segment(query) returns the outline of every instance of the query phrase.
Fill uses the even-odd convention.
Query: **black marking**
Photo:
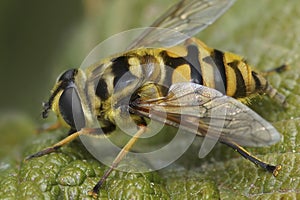
[[[48,117],[48,113],[49,111],[52,107],[52,106],[54,99],[59,92],[65,88],[64,84],[61,83],[53,92],[49,98],[48,102],[44,102],[43,105],[42,118],[44,118],[44,119]]]
[[[61,75],[60,76],[58,80],[58,82],[61,81],[67,81],[74,80],[75,75],[79,72],[78,71],[77,69],[70,69],[66,71]]]
[[[115,130],[116,129],[116,125],[114,124],[110,121],[106,119],[103,118],[106,116],[100,115],[97,116],[98,122],[99,120],[102,124],[100,129],[98,133],[97,132],[93,133],[96,135],[100,135],[99,133],[109,134]],[[99,109],[102,110],[102,108]]]
[[[68,132],[68,135],[72,135],[74,133],[78,131],[72,127],[71,128]]]
[[[183,57],[170,57],[166,51],[162,51],[160,54],[161,57],[163,58],[164,62],[165,65],[174,69],[175,69],[179,66],[184,65],[182,64],[187,64],[187,60]]]
[[[203,61],[209,64],[213,69],[213,73],[215,89],[219,91],[224,94],[226,94],[227,88],[227,82],[226,77],[225,66],[223,61],[224,55],[224,53],[218,50],[214,50],[211,56],[206,56],[208,57],[203,58]]]
[[[132,74],[129,69],[130,65],[128,62],[129,56],[121,56],[112,60],[112,66],[111,66],[114,77],[113,85],[115,92],[123,89],[131,83],[135,81],[138,78]],[[121,77],[123,79],[120,81]]]
[[[218,70],[214,70],[215,84],[216,89],[224,94],[226,94],[227,88],[227,83],[225,67],[224,62],[224,53],[221,51],[215,49],[213,53],[213,58],[215,63]],[[221,76],[221,81],[220,79]]]
[[[186,59],[182,57],[178,57],[176,58],[169,56],[167,52],[166,51],[162,51],[160,54],[161,57],[163,58],[165,66],[170,67],[174,69],[175,69],[179,66],[186,64],[188,64]],[[165,78],[163,85],[167,87],[170,87],[171,83],[172,85],[172,80],[173,70],[166,68],[165,73],[166,73]]]
[[[103,101],[107,99],[108,99],[109,95],[108,88],[107,89],[107,84],[104,79],[100,79],[97,84],[96,87],[95,94]]]
[[[190,67],[191,73],[191,82],[196,83],[202,85],[203,83],[202,72],[201,65],[199,61],[199,50],[197,46],[193,45],[188,45],[190,46],[187,46],[188,53],[186,57],[185,58],[188,62]]]
[[[59,84],[55,90],[53,92],[49,98],[48,102],[44,102],[43,105],[42,117],[45,118],[49,117],[48,116],[48,113],[52,106],[54,99],[58,93],[66,88],[74,82],[74,78],[77,74],[78,73],[78,69],[70,69],[66,71],[61,75],[60,76],[58,80],[57,79],[57,84]]]
[[[112,72],[115,78],[114,77],[113,85],[115,88],[115,86],[119,80],[125,73],[129,72],[129,66],[130,66],[128,62],[128,57],[126,56],[121,56],[116,58],[111,61],[112,63],[112,67],[111,65]]]
[[[191,82],[199,84],[203,84],[203,80],[202,75],[201,68],[199,60],[199,51],[196,45],[189,45],[187,48],[188,52],[187,56],[183,57],[179,57],[173,58],[175,57],[170,57],[166,51],[162,51],[160,54],[164,61],[165,65],[174,69],[182,65],[187,64],[189,65],[191,72]],[[172,84],[172,79],[173,71],[170,70],[166,70],[166,75],[164,83],[164,85],[169,86]]]
[[[252,72],[252,76],[255,82],[255,89],[257,90],[261,90],[262,89],[262,85],[257,73],[253,71]]]
[[[101,126],[101,130],[102,130],[104,134],[110,134],[111,133],[116,129],[116,125],[112,124],[110,126],[102,127]]]
[[[236,98],[245,97],[247,93],[246,91],[246,87],[243,76],[239,69],[238,68],[239,61],[237,60],[235,61],[228,63],[228,65],[234,70],[236,77],[236,89],[235,93],[232,97]]]
[[[50,98],[48,102],[43,102],[42,106],[43,104],[42,118],[44,119],[48,117],[48,113],[51,108],[51,106],[53,101],[54,100]]]

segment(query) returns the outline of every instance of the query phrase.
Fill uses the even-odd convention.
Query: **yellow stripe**
[[[205,45],[203,42],[197,39],[195,39],[188,41],[191,43],[196,43],[199,50],[199,58],[198,58],[200,63],[201,73],[203,81],[203,85],[211,88],[215,88],[215,85],[214,68],[217,68],[216,67],[204,61],[203,62],[203,58],[210,58],[212,59],[212,63],[214,63],[213,58],[211,57],[213,50]]]
[[[209,53],[209,52],[204,49],[203,48],[200,52],[199,57],[200,64],[202,76],[203,81],[203,85],[211,88],[215,88],[214,73],[214,69],[215,67],[208,63],[202,60],[204,59],[201,58],[211,58],[212,60],[211,62],[214,63],[212,58],[211,57]]]
[[[227,96],[233,96],[235,93],[237,88],[236,81],[236,76],[234,71],[231,67],[226,64],[225,65],[225,70],[227,79],[226,82],[227,80],[227,85],[226,92]]]
[[[191,78],[191,70],[189,65],[187,64],[185,64],[180,66],[175,69],[172,75],[172,83],[187,82],[189,82]]]
[[[187,50],[185,46],[176,46],[166,49],[167,55],[173,58],[183,57],[187,56]]]
[[[247,64],[242,61],[240,61],[238,67],[238,68],[241,73],[243,77],[244,82],[246,87],[246,93],[249,94],[252,92],[251,87],[253,83],[252,81],[252,77],[251,70],[247,65]]]
[[[129,69],[132,74],[137,77],[142,77],[142,73],[143,73],[140,63],[140,59],[136,57],[132,57],[128,59]]]

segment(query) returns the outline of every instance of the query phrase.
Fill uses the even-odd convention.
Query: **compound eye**
[[[76,69],[70,69],[61,74],[57,80],[57,82],[61,81],[65,81],[72,80],[77,73],[79,71]]]
[[[59,109],[62,116],[66,123],[70,125],[73,129],[79,130],[85,126],[85,119],[80,99],[76,90],[75,87],[69,87],[64,90],[59,100]]]

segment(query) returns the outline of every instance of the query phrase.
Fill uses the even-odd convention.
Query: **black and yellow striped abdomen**
[[[106,69],[102,69],[104,64],[92,70],[92,77],[99,77],[95,86],[96,94],[101,100],[105,100],[112,94],[110,94],[116,87],[117,83],[123,82],[124,90],[129,85],[134,83],[136,79],[146,79],[167,86],[167,87],[174,83],[183,82],[192,82],[216,89],[229,96],[236,98],[242,98],[257,92],[263,92],[267,86],[267,82],[265,78],[253,71],[249,65],[239,56],[231,53],[225,52],[210,48],[197,39],[190,39],[186,44],[166,49],[144,49],[134,50],[111,59],[109,64],[106,63]],[[123,78],[126,73],[126,80]],[[102,70],[100,75],[99,68]],[[121,77],[125,80],[120,81]]]
[[[179,46],[165,50],[160,52],[160,56],[163,58],[165,65],[174,69],[174,73],[165,77],[166,81],[171,80],[172,83],[185,81],[189,81],[203,85],[212,88],[216,89],[229,96],[236,98],[243,98],[258,92],[263,92],[268,87],[266,79],[252,70],[250,66],[240,56],[230,53],[224,52],[214,49],[208,47],[200,41],[196,39],[191,39],[183,46]]]
[[[105,113],[112,108],[112,101],[117,106],[136,90],[149,82],[164,86],[166,86],[161,88],[169,88],[172,84],[182,82],[191,82],[203,85],[217,90],[227,95],[238,99],[242,99],[256,93],[266,93],[280,103],[285,104],[285,97],[272,88],[264,77],[258,73],[254,72],[248,64],[244,61],[242,57],[232,53],[219,51],[208,47],[199,40],[194,38],[186,41],[184,45],[167,48],[161,48],[153,49],[149,48],[133,50],[113,57],[100,64],[88,69],[87,73],[87,80],[92,81],[94,86],[91,90],[99,99],[94,102],[96,108],[100,110],[100,113]],[[164,97],[165,91],[159,89],[152,92],[150,98]],[[113,100],[110,98],[114,96]]]

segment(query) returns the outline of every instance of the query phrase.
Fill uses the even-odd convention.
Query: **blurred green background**
[[[131,28],[135,27],[141,22],[147,19],[150,13],[149,22],[153,20],[153,16],[157,16],[156,11],[162,4],[168,5],[167,1],[162,3],[157,3],[160,1],[142,2],[135,0],[128,1],[114,0],[95,0],[39,1],[35,0],[23,1],[0,1],[1,45],[0,49],[1,55],[1,78],[0,91],[2,91],[0,108],[1,112],[10,111],[21,111],[31,116],[36,117],[41,109],[41,102],[47,98],[50,90],[56,78],[62,70],[73,67],[79,66],[84,58],[92,48],[104,39],[114,33]],[[148,10],[143,17],[136,17],[143,13],[144,9]],[[143,8],[144,4],[149,4],[150,8]]]
[[[53,81],[53,68],[56,64],[56,60],[63,48],[66,40],[72,32],[72,30],[82,20],[84,12],[82,2],[77,0],[73,1],[16,1],[0,1],[1,44],[1,72],[0,77],[1,102],[0,109],[2,112],[9,111],[20,111],[35,117],[38,113],[40,108],[41,102],[49,91],[48,89]]]

